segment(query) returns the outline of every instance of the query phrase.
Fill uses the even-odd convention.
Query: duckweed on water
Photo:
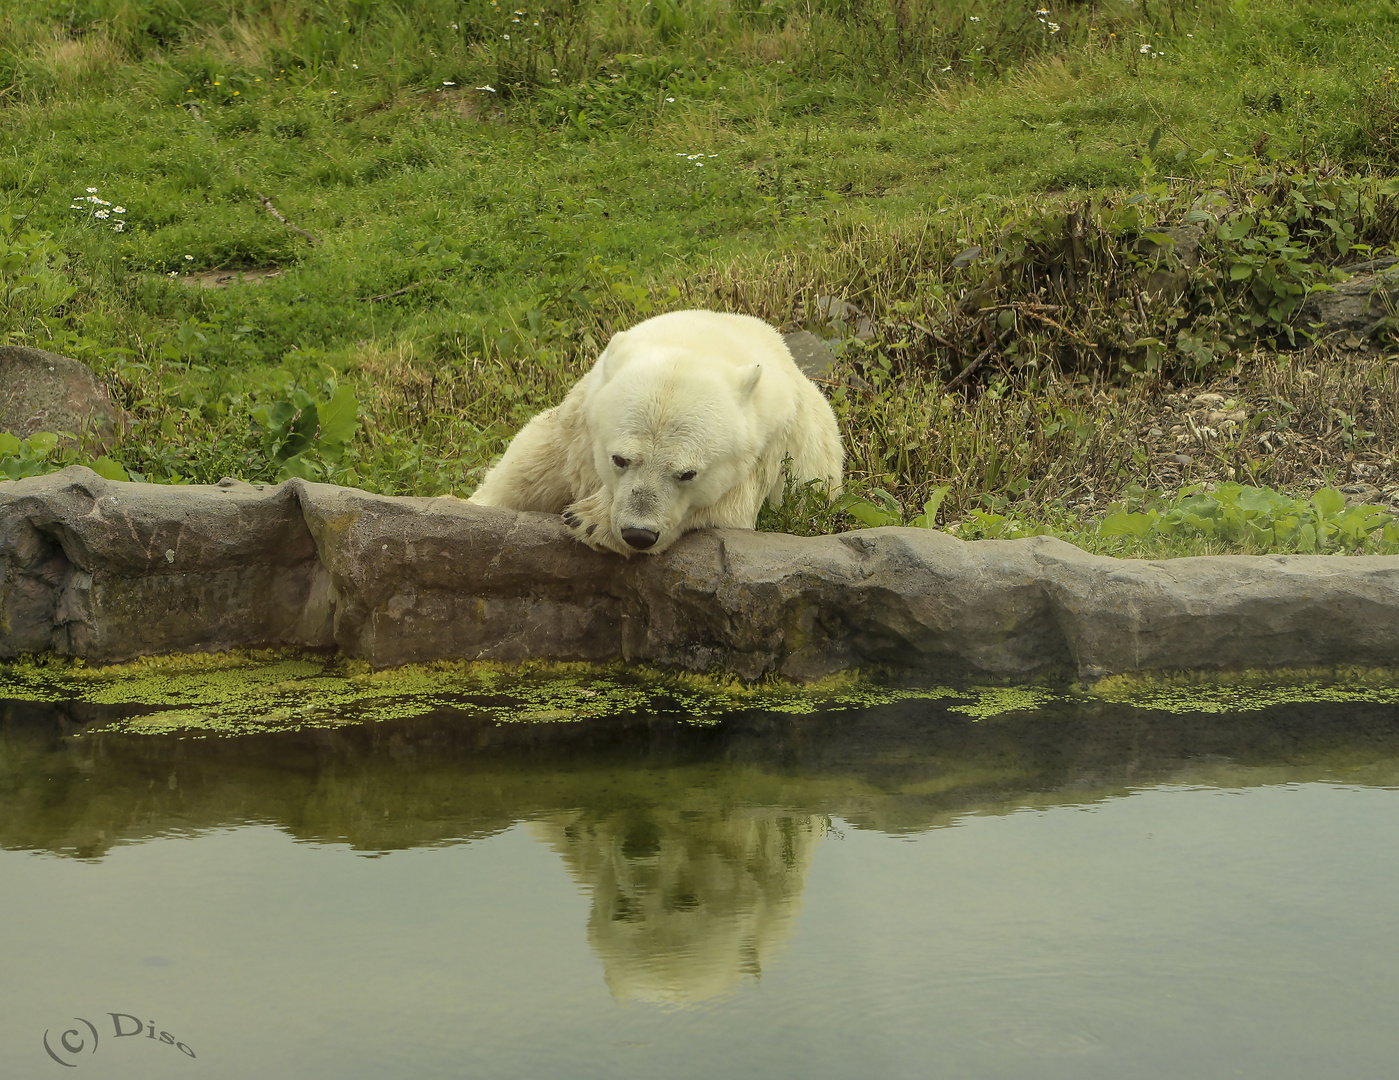
[[[1260,710],[1278,704],[1338,702],[1388,704],[1399,703],[1399,669],[1344,667],[1296,669],[1283,672],[1250,671],[1210,673],[1184,672],[1149,675],[1123,675],[1102,679],[1086,687],[1084,691],[1096,699],[1143,708],[1179,713],[1196,712],[1219,713]]]
[[[122,731],[139,734],[229,735],[342,726],[452,712],[500,723],[565,722],[647,712],[711,724],[726,714],[751,710],[790,714],[848,710],[909,700],[944,700],[947,710],[981,720],[1072,702],[1106,701],[1144,709],[1174,712],[1254,711],[1278,704],[1301,702],[1399,702],[1399,671],[1364,669],[1123,676],[1080,685],[973,685],[957,687],[892,685],[870,675],[850,673],[807,684],[770,680],[750,684],[731,677],[663,672],[651,668],[550,663],[441,662],[376,672],[361,661],[283,651],[244,652],[157,657],[102,668],[48,657],[0,667],[0,699],[76,703],[109,708],[122,714],[88,723],[85,732]]]
[[[752,709],[788,713],[861,707],[911,698],[957,697],[959,692],[940,687],[894,690],[858,677],[836,677],[807,685],[773,682],[746,684],[736,679],[664,673],[649,669],[537,663],[514,665],[446,661],[376,672],[360,661],[265,651],[151,658],[102,668],[51,659],[0,667],[0,698],[127,707],[129,715],[88,725],[87,731],[229,734],[339,726],[453,711],[501,723],[573,721],[647,711],[708,722],[726,713]]]

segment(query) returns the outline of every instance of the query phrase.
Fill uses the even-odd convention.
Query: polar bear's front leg
[[[572,497],[567,418],[563,407],[556,407],[536,416],[512,440],[499,462],[487,472],[480,485],[467,501],[475,504],[513,509],[559,513]]]
[[[634,553],[633,549],[614,534],[612,526],[613,494],[605,485],[589,496],[574,502],[563,510],[563,521],[576,539],[599,551],[609,551],[629,556]]]

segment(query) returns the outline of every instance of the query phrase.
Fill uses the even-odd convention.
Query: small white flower
[[[949,65],[939,70],[943,72],[950,72],[953,66]]]
[[[1061,28],[1059,23],[1049,22],[1047,24],[1050,33],[1055,34],[1059,32]]]
[[[186,254],[183,258],[187,261],[193,261],[194,257],[192,254]]]
[[[453,81],[443,81],[442,85],[450,87],[457,84]]]
[[[86,190],[88,194],[94,194],[98,191],[98,187],[87,187]]]
[[[457,23],[452,23],[450,28],[454,31],[457,31],[459,28]]]
[[[476,87],[477,90],[494,93],[496,92],[492,86],[488,85]]]
[[[114,212],[120,214],[126,212],[126,208],[119,206],[114,207]]]
[[[171,271],[168,276],[174,277],[178,276],[178,271]]]
[[[1036,9],[1035,14],[1045,16],[1049,14],[1049,9]]]
[[[113,231],[120,232],[124,230],[124,222],[118,220],[113,226]]]
[[[1149,54],[1151,51],[1151,46],[1148,44],[1144,44],[1140,46],[1139,51],[1142,54]]]
[[[72,209],[85,209],[77,204],[73,204],[69,206]]]
[[[976,16],[969,16],[969,21],[974,22],[978,22],[982,21],[980,17]]]
[[[338,91],[333,90],[329,93],[331,93],[331,95],[338,95]]]
[[[356,70],[360,69],[358,64],[352,64],[352,69]]]
[[[696,162],[695,163],[696,167],[704,167],[704,162],[698,161]]]
[[[668,103],[672,103],[676,100],[675,99],[674,97],[666,97],[665,100]]]
[[[110,216],[110,212],[104,209],[95,212],[94,216],[99,219],[105,219]]]
[[[509,34],[505,34],[504,33],[503,38],[506,42],[510,40],[510,36]]]

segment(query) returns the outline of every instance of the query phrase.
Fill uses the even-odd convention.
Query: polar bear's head
[[[754,421],[754,403],[763,373],[762,364],[737,364],[685,348],[630,348],[619,334],[600,360],[585,408],[596,471],[611,494],[611,527],[616,538],[630,550],[660,553],[691,527],[694,515],[754,481],[752,471],[763,441]]]

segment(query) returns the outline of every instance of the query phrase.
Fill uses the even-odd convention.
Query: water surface
[[[0,1077],[61,1075],[57,1058],[93,1077],[971,1077],[1390,1076],[1399,1053],[1399,939],[1393,931],[1399,872],[1399,709],[1381,705],[1291,705],[1252,713],[1180,716],[1108,706],[1065,707],[978,721],[925,701],[810,717],[737,713],[709,726],[644,715],[568,724],[508,725],[432,716],[316,731],[222,738],[84,734],[91,710],[14,701],[0,706]]]

